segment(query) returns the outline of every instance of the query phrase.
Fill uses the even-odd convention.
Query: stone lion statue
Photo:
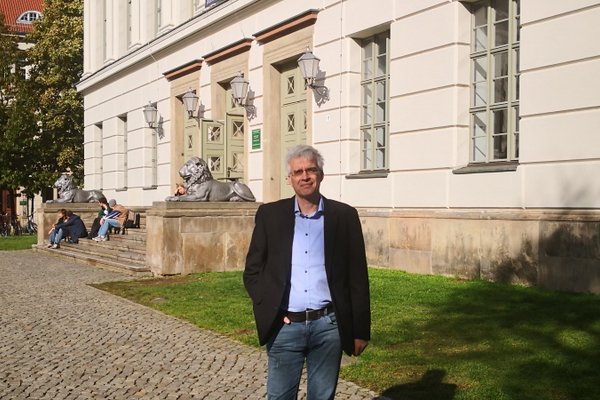
[[[75,187],[72,176],[63,173],[56,181],[53,186],[58,189],[58,198],[55,200],[47,200],[46,203],[86,203],[97,202],[100,198],[105,196],[98,190],[84,190]]]
[[[166,197],[165,201],[206,201],[215,202],[238,201],[245,201],[254,202],[255,198],[248,186],[240,182],[221,182],[214,179],[206,162],[201,158],[194,156],[183,165],[179,171],[179,175],[184,179],[186,188],[186,194],[179,196],[170,196]]]

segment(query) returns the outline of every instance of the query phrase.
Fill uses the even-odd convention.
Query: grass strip
[[[19,236],[4,236],[0,237],[0,251],[19,250],[31,249],[33,244],[37,243],[37,235],[21,235]]]
[[[394,399],[460,400],[465,399],[556,399],[600,399],[600,368],[600,297],[587,294],[564,293],[478,281],[467,281],[436,276],[414,275],[396,271],[370,268],[372,310],[372,341],[364,354],[342,369],[341,377]],[[258,346],[250,302],[243,287],[241,272],[223,272],[124,282],[115,282],[95,285],[100,288],[189,321],[200,327],[220,332],[249,345]]]

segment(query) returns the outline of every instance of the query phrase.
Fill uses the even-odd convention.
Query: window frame
[[[126,16],[127,20],[126,24],[127,46],[128,50],[132,45],[133,41],[133,31],[132,33],[133,25],[133,17],[132,0],[127,0],[126,11]]]
[[[155,0],[155,29],[154,34],[158,33],[161,29],[163,24],[162,17],[162,9],[163,7],[162,0]]]
[[[390,43],[391,37],[389,29],[359,40],[361,65],[360,76],[361,93],[360,110],[360,174],[369,174],[386,172],[389,167],[389,153],[390,149],[389,142],[390,119],[389,115],[390,105]],[[378,101],[377,96],[377,91],[378,85],[383,83],[385,93],[385,103],[384,112],[385,116],[382,121],[376,121],[376,114]],[[385,72],[377,76],[378,55],[380,55],[378,42],[381,38],[385,38]],[[377,129],[384,129],[384,142],[383,146],[377,146]],[[371,64],[371,76],[365,78],[365,62],[370,58]],[[370,85],[371,95],[370,103],[366,105],[365,98],[365,89]],[[371,107],[371,122],[365,121],[365,107]],[[383,163],[379,164],[377,156],[382,149],[383,153]],[[366,129],[370,131],[371,139],[370,145],[365,136]],[[370,57],[365,56],[366,48],[371,44],[371,52]],[[367,165],[367,152],[370,152],[371,165]]]
[[[42,18],[42,13],[38,11],[34,10],[28,10],[20,14],[16,21],[17,23],[22,24],[32,24],[33,22],[34,21]],[[35,16],[35,18],[31,19],[28,17],[32,17],[30,16]],[[24,18],[27,16],[27,19]]]
[[[518,163],[519,157],[519,81],[520,77],[519,66],[520,40],[520,0],[508,0],[508,14],[506,19],[496,19],[498,11],[496,4],[497,0],[482,0],[470,5],[471,16],[470,78],[469,139],[469,165],[481,166],[487,164],[496,166],[500,163]],[[495,26],[500,24],[507,20],[507,36],[505,44],[495,45],[496,35]],[[504,100],[496,101],[495,97],[498,93],[494,88],[495,80],[506,79],[506,92]],[[506,62],[500,66],[506,66],[506,72],[501,75],[497,74],[494,61],[506,53]],[[485,26],[486,43],[484,49],[478,49],[477,33],[481,26]],[[483,105],[475,104],[481,83],[485,83],[485,93],[487,97]],[[485,118],[480,125],[485,127],[484,134],[477,135],[475,118],[477,114],[483,114]],[[476,25],[476,12],[485,7],[486,25]],[[485,143],[485,153],[479,159],[475,153],[479,148],[476,144],[477,139],[482,139]],[[476,66],[485,65],[485,81],[476,79]],[[497,154],[496,141],[502,141],[505,136],[506,148],[501,154]],[[494,131],[504,123],[505,132],[498,132]],[[499,116],[503,112],[505,117],[494,119],[495,115]],[[483,63],[476,62],[483,59]]]

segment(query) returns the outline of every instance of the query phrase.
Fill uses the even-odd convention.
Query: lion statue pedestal
[[[187,194],[179,196],[167,196],[164,201],[197,201],[220,202],[226,202],[241,201],[254,202],[255,198],[248,186],[240,182],[221,182],[214,180],[206,162],[201,158],[194,156],[183,165],[179,171],[179,175],[184,179]]]

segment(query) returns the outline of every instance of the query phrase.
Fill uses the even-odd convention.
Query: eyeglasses
[[[315,176],[321,172],[321,170],[317,167],[310,167],[308,168],[295,170],[289,173],[289,176],[292,176],[297,178],[301,177],[305,173],[311,176]]]

